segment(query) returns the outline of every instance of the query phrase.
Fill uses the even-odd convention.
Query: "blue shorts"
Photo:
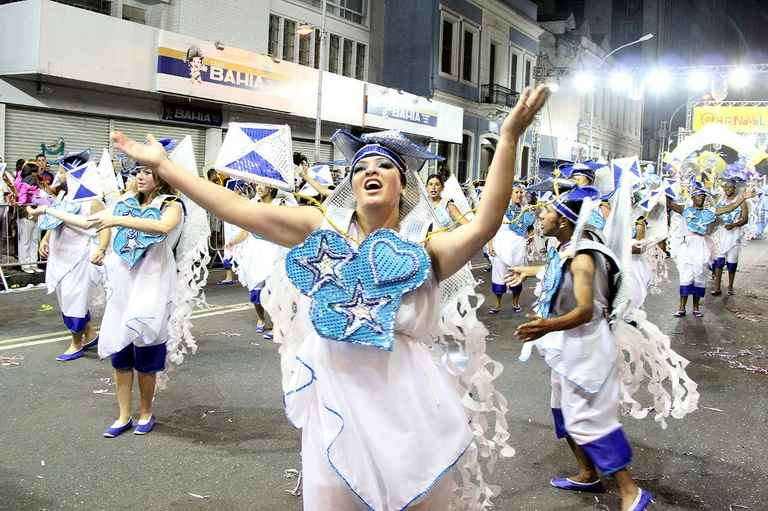
[[[150,373],[155,373],[161,371],[165,368],[165,364],[167,349],[165,343],[151,345],[137,346],[131,344],[127,346],[119,352],[111,355],[112,368],[119,370],[130,370],[134,369],[139,372]]]

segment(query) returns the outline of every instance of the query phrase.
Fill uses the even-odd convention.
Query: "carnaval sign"
[[[705,106],[701,107],[695,107],[693,111],[693,131],[700,131],[706,124],[717,123],[723,125],[730,131],[741,133],[759,133],[768,132],[768,107],[737,107],[715,106]]]
[[[199,40],[161,30],[158,45],[157,80],[157,90],[171,93],[245,105],[269,108],[274,110],[291,111],[295,94],[295,78],[289,74],[277,72],[277,65],[269,57],[234,48],[217,49],[213,43]]]

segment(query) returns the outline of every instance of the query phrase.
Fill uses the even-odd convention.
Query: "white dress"
[[[58,227],[52,230],[49,243],[50,247],[45,276],[47,290],[49,294],[55,291],[68,328],[72,329],[76,319],[85,319],[88,313],[91,293],[101,280],[103,276],[99,266],[91,264],[90,256],[97,247],[93,239],[94,231],[84,229],[62,222]],[[88,201],[80,204],[79,216],[86,217],[90,215],[93,201]],[[71,324],[67,324],[67,318],[71,318]]]
[[[168,326],[176,283],[177,266],[173,250],[180,236],[184,222],[183,216],[178,225],[160,242],[149,246],[144,254],[131,270],[127,263],[114,249],[105,257],[104,264],[107,282],[107,301],[100,332],[99,353],[101,359],[120,351],[130,344],[141,346],[168,342],[169,337]],[[158,208],[162,212],[169,207],[183,207],[179,201],[164,203],[170,196],[164,195],[154,199],[150,206]],[[112,228],[112,244],[118,229]]]
[[[343,510],[448,509],[451,501],[452,479],[451,468],[473,442],[468,416],[459,397],[453,379],[440,359],[440,354],[428,345],[439,314],[441,289],[432,273],[422,286],[404,296],[397,313],[392,352],[373,347],[321,338],[315,331],[309,318],[310,299],[302,295],[299,310],[309,334],[295,353],[299,364],[283,397],[287,416],[294,425],[302,428],[302,453],[304,476],[305,510]]]
[[[242,285],[251,291],[263,289],[267,278],[273,273],[275,262],[283,250],[281,246],[263,239],[256,235],[249,233],[244,241],[234,247],[232,256],[237,265],[235,271]],[[282,200],[276,197],[270,205],[281,206]],[[251,202],[259,202],[257,196]]]

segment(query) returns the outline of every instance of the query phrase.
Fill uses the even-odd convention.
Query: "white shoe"
[[[35,273],[33,269],[29,266],[22,266],[21,269],[26,273],[31,274]]]
[[[44,273],[44,270],[42,269],[37,266],[33,266],[32,269],[35,273]]]

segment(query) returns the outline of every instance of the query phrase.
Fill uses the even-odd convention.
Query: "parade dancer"
[[[522,312],[519,301],[522,290],[522,285],[508,287],[505,281],[505,276],[508,272],[508,267],[527,266],[527,250],[533,236],[535,217],[533,211],[522,211],[524,190],[521,183],[515,183],[513,189],[510,203],[505,214],[505,220],[493,239],[488,244],[488,249],[492,264],[492,291],[494,295],[494,304],[489,313],[494,314],[499,313],[503,294],[510,290],[512,294],[512,306],[515,313]]]
[[[267,279],[273,272],[276,261],[282,251],[282,247],[241,229],[226,246],[233,252],[233,257],[236,264],[236,272],[241,282],[250,292],[250,300],[253,304],[258,316],[257,324],[254,330],[258,333],[264,333],[266,326],[266,317],[261,295]],[[252,201],[275,206],[280,206],[284,204],[283,199],[278,197],[278,189],[262,185],[256,185],[256,195]],[[272,340],[273,336],[271,331],[264,334],[264,338]]]
[[[700,182],[692,182],[690,197],[693,205],[687,206],[677,203],[667,197],[667,207],[676,213],[682,216],[678,233],[679,245],[676,252],[675,261],[678,268],[680,283],[680,306],[674,317],[682,317],[686,315],[686,305],[689,296],[693,295],[693,316],[702,318],[703,314],[699,309],[700,300],[705,294],[706,283],[712,252],[711,241],[708,234],[711,224],[716,220],[716,216],[731,212],[741,205],[745,200],[754,196],[754,192],[748,191],[727,206],[714,208],[705,208],[705,202],[709,192]]]
[[[486,423],[478,417],[469,424],[469,418],[492,403],[491,380],[458,394],[458,383],[438,351],[430,349],[432,329],[441,315],[462,324],[473,308],[440,312],[441,283],[460,271],[499,228],[511,194],[518,141],[548,97],[549,88],[541,85],[533,94],[528,87],[504,123],[482,202],[475,219],[466,226],[424,238],[431,222],[419,212],[432,212],[414,171],[435,155],[417,146],[395,131],[356,136],[341,132],[331,139],[352,164],[349,182],[342,184],[328,200],[341,199],[346,206],[325,212],[316,208],[276,208],[235,198],[230,192],[183,172],[170,163],[152,137],[145,147],[118,133],[111,135],[117,147],[153,168],[163,177],[222,219],[238,223],[243,228],[291,249],[286,258],[285,273],[300,292],[297,305],[289,288],[270,278],[271,295],[288,294],[288,306],[274,312],[291,319],[275,322],[280,330],[310,328],[305,337],[275,335],[282,342],[284,399],[289,420],[302,428],[302,455],[304,470],[304,508],[308,510],[369,509],[447,509],[451,506],[453,479],[450,469],[465,455],[469,460],[461,465],[478,483],[461,493],[469,508],[483,508],[494,491],[482,479],[479,457],[492,459],[497,445],[506,446],[506,433],[497,433],[492,442],[482,434]],[[461,381],[483,372],[484,362],[469,362]],[[473,335],[484,329],[475,319],[473,328],[455,328],[455,335]],[[463,407],[462,399],[484,399],[481,407]],[[504,426],[504,413],[494,406],[496,427]],[[484,353],[484,339],[475,346]]]
[[[465,225],[470,221],[462,215],[457,206],[447,197],[443,199],[442,194],[445,188],[445,181],[442,175],[438,174],[432,174],[427,177],[426,189],[436,216],[439,220],[441,225],[436,228],[446,228],[451,227],[456,221],[460,225]]]
[[[715,288],[710,295],[718,296],[722,295],[721,286],[723,270],[727,265],[728,273],[728,286],[726,294],[731,296],[734,294],[733,287],[741,246],[747,243],[743,227],[749,222],[749,214],[746,206],[738,206],[730,212],[720,215],[723,222],[723,232],[718,249],[718,254],[713,263],[715,278]],[[722,185],[725,195],[717,206],[722,208],[737,200],[737,183],[735,179],[728,179]]]
[[[201,260],[201,252],[207,254],[207,238],[210,234],[206,215],[187,215],[190,206],[181,201],[176,190],[153,170],[137,164],[132,190],[113,209],[88,217],[88,225],[100,231],[110,229],[112,249],[104,260],[107,282],[107,300],[100,333],[99,354],[101,358],[110,357],[114,370],[119,412],[117,420],[104,431],[104,436],[110,438],[120,435],[133,427],[132,410],[132,392],[135,372],[137,377],[140,396],[140,410],[134,434],[141,435],[152,432],[156,419],[153,409],[154,390],[164,381],[157,376],[173,363],[180,363],[187,347],[194,351],[196,347],[189,333],[189,315],[207,274],[203,269],[207,261]],[[180,147],[172,156],[182,157],[192,152],[191,143]],[[169,151],[177,146],[175,141],[163,140]],[[184,232],[185,216],[189,217],[188,231]],[[192,172],[189,167],[180,170],[192,176]],[[157,144],[164,155],[164,145]]]
[[[637,486],[628,469],[632,456],[631,447],[618,420],[620,388],[618,353],[605,313],[611,306],[615,277],[619,270],[615,255],[597,239],[593,240],[585,230],[585,242],[573,239],[583,201],[598,199],[601,193],[594,187],[578,188],[561,194],[554,203],[543,208],[539,214],[543,235],[556,238],[559,246],[550,248],[540,296],[535,305],[540,315],[525,315],[530,321],[518,327],[514,335],[522,342],[541,340],[546,362],[551,369],[551,406],[558,438],[566,438],[579,466],[579,473],[569,478],[553,478],[550,483],[559,489],[600,493],[603,489],[597,469],[613,478],[621,493],[621,511],[640,511],[646,509],[651,500],[651,494]],[[521,285],[529,277],[535,276],[545,267],[513,267],[507,278],[511,285]]]
[[[46,212],[50,217],[44,217],[39,227],[46,231],[39,249],[40,255],[47,258],[45,281],[48,293],[56,292],[64,323],[72,335],[69,348],[55,359],[59,361],[71,361],[83,356],[84,352],[98,343],[99,336],[92,326],[89,305],[93,293],[103,277],[102,272],[97,268],[101,266],[109,244],[109,232],[103,232],[98,237],[93,230],[87,229],[87,217],[105,209],[97,189],[78,194],[88,198],[84,200],[73,200],[80,188],[77,184],[86,183],[89,172],[94,178],[90,182],[99,182],[95,167],[90,163],[75,167],[67,166],[66,162],[60,162],[62,169],[58,175],[63,190],[67,192],[62,201],[57,201],[51,206],[33,208],[27,206],[28,218],[33,219]],[[79,183],[73,183],[73,193],[68,192],[67,173],[80,170]],[[77,153],[75,159],[83,154]]]

